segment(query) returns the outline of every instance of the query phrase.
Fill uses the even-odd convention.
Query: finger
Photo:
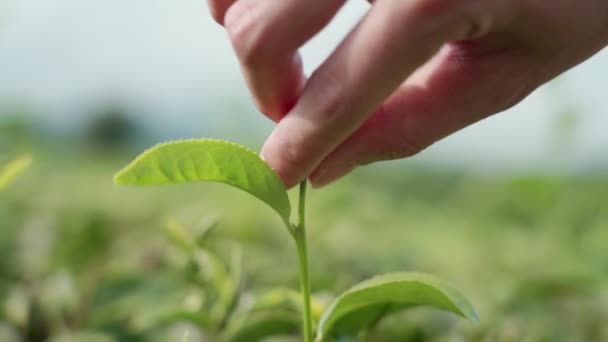
[[[312,75],[295,107],[279,124],[264,146],[262,154],[289,188],[307,177],[332,150],[354,132],[381,103],[416,69],[432,56],[447,41],[469,37],[473,27],[481,27],[482,18],[485,29],[486,15],[482,10],[487,1],[451,2],[437,0],[385,1],[377,1],[366,16],[340,45],[324,64]]]
[[[259,109],[273,120],[277,121],[288,112],[296,102],[305,83],[301,59],[297,52],[298,48],[323,28],[331,19],[346,0],[313,0],[309,1],[293,0],[272,1],[258,0],[239,0],[230,7],[226,13],[224,23],[242,67],[248,85],[254,96],[255,101]]]
[[[221,25],[225,24],[224,23],[224,18],[227,11],[230,7],[237,0],[208,0],[208,4],[211,14],[215,21]]]
[[[311,181],[315,187],[323,186],[351,172],[355,167],[378,161],[404,158],[414,155],[435,142],[463,128],[488,116],[506,109],[517,103],[544,81],[535,66],[541,63],[535,63],[527,56],[520,55],[516,52],[506,52],[501,49],[488,48],[481,43],[473,45],[465,44],[456,44],[447,46],[429,63],[421,69],[399,88],[365,124],[326,158],[311,176]]]

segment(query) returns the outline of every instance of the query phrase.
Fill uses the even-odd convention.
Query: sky
[[[55,127],[79,126],[108,102],[120,103],[150,128],[182,137],[212,135],[224,130],[238,138],[237,132],[254,127],[256,136],[262,141],[273,125],[256,113],[242,80],[237,62],[225,33],[210,17],[204,0],[107,0],[101,1],[79,0],[0,0],[0,107],[25,106],[35,119]],[[421,162],[480,169],[503,170],[552,170],[569,171],[608,168],[608,122],[607,107],[608,51],[603,52],[536,92],[516,108],[483,121],[436,144],[415,159]],[[365,2],[351,0],[327,29],[302,48],[307,72],[314,70],[369,7]],[[573,110],[580,113],[574,130],[570,131],[566,142],[560,143],[563,137],[555,135],[555,126],[562,114]]]

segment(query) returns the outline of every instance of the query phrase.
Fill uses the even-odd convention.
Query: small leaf
[[[358,284],[340,296],[324,314],[318,326],[318,342],[336,332],[350,334],[354,333],[378,321],[386,314],[397,310],[415,306],[428,306],[454,313],[475,322],[479,320],[473,307],[465,297],[456,290],[431,275],[412,272],[395,273],[378,276]]]
[[[195,240],[196,244],[201,248],[208,248],[208,241],[219,226],[219,219],[212,217],[203,220],[199,226],[201,228],[196,235]]]
[[[188,182],[218,182],[227,184],[248,192],[269,205],[288,223],[290,215],[290,203],[285,187],[279,178],[269,166],[254,152],[237,144],[213,139],[200,139],[198,140],[177,141],[158,145],[143,153],[115,177],[115,182],[120,185],[150,185],[173,184]]]
[[[0,192],[5,188],[17,178],[32,162],[32,156],[23,156],[11,162],[6,166],[2,169],[0,169]]]
[[[247,341],[265,341],[267,337],[278,336],[284,336],[297,334],[301,330],[302,304],[300,295],[297,291],[286,288],[275,288],[255,297],[254,301],[249,308],[241,311],[234,315],[226,332],[227,337],[226,341],[232,342]]]
[[[238,342],[261,341],[274,336],[283,336],[294,335],[300,331],[300,315],[292,312],[284,311],[273,311],[269,312],[265,312],[253,313],[244,321],[238,324],[238,327],[233,328],[228,331],[227,336],[225,340],[231,342]]]
[[[302,300],[299,292],[289,288],[274,288],[258,296],[252,306],[251,311],[259,311],[276,310],[278,309],[292,311],[297,313],[301,313]]]
[[[165,221],[165,232],[168,238],[174,243],[183,251],[189,254],[194,250],[195,246],[193,241],[193,237],[189,234],[183,225],[178,221],[174,218],[170,218]]]

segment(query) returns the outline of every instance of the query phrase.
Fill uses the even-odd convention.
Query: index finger
[[[305,78],[300,57],[297,51],[299,47],[323,28],[342,6],[345,0],[284,0],[278,1],[256,0],[238,0],[227,10],[223,22],[227,30],[240,63],[248,85],[260,110],[276,122],[290,110],[297,100],[305,83]],[[229,0],[219,0],[218,7],[223,8],[222,3]]]

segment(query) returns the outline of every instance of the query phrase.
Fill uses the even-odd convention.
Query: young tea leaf
[[[269,205],[287,222],[290,215],[290,203],[285,187],[279,178],[269,166],[254,152],[244,147],[230,142],[212,139],[200,139],[165,143],[152,148],[138,157],[115,177],[115,182],[120,185],[150,185],[173,184],[188,182],[218,182],[227,184],[248,192]]]
[[[406,273],[395,273],[378,276],[358,284],[340,296],[324,314],[318,326],[317,337],[318,342],[335,334],[352,335],[378,321],[386,314],[410,307],[417,306],[428,306],[451,312],[475,322],[479,320],[473,307],[465,297],[456,290],[431,275],[411,272]]]
[[[300,315],[292,312],[278,311],[271,311],[269,312],[263,312],[253,313],[244,321],[239,323],[237,327],[230,329],[227,333],[226,341],[235,342],[263,341],[271,337],[293,335],[300,331]]]
[[[32,160],[31,156],[23,156],[11,162],[2,169],[0,169],[0,192],[11,183],[31,164]]]
[[[193,242],[194,238],[189,234],[183,225],[174,218],[170,218],[165,221],[165,232],[168,238],[183,251],[190,255],[195,248],[195,243]]]

